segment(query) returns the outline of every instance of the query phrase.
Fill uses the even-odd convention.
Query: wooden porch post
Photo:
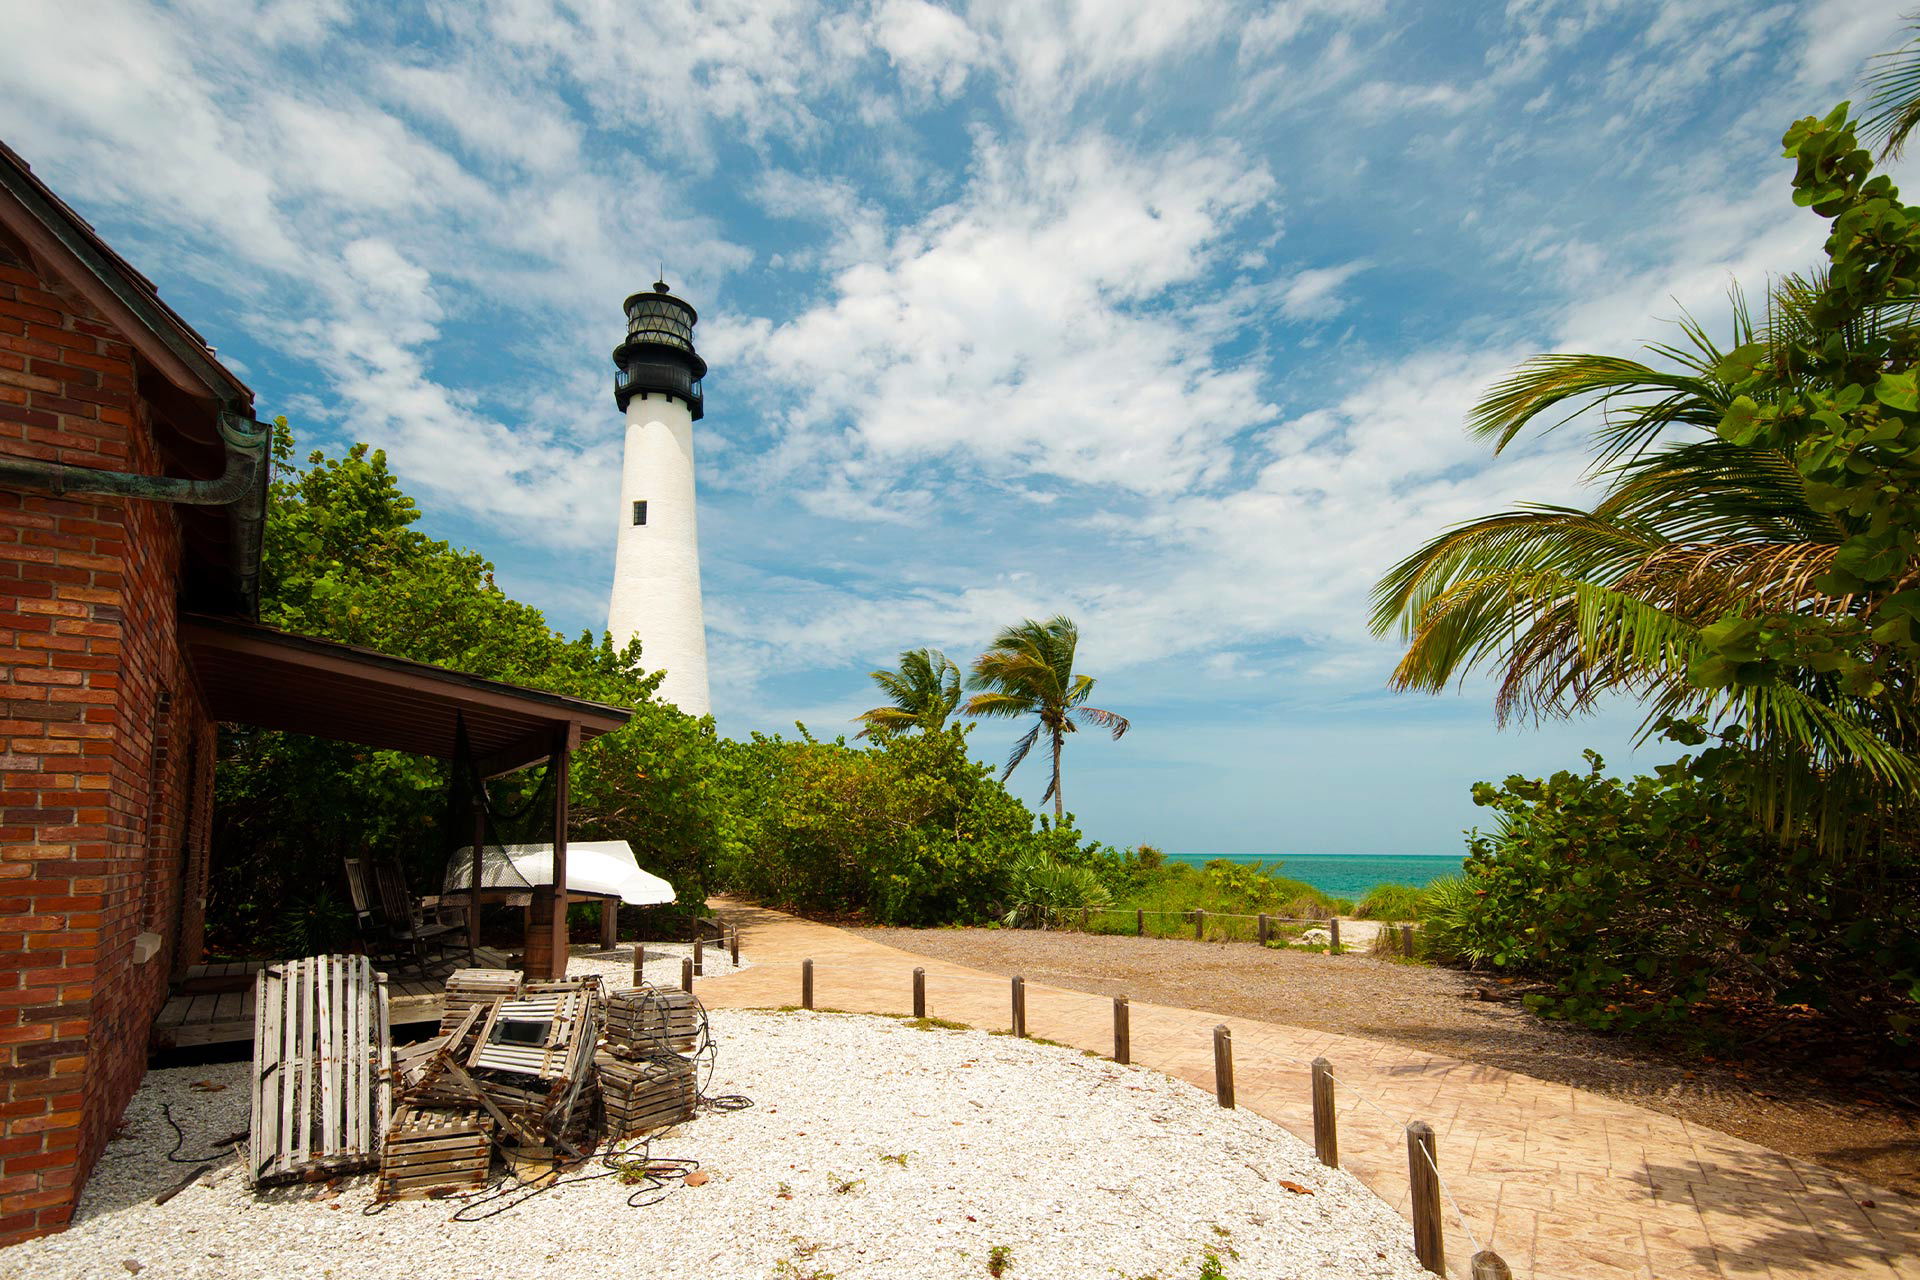
[[[481,933],[480,897],[482,884],[482,866],[486,829],[484,793],[480,792],[474,796],[472,859],[467,917],[469,964],[476,963]],[[475,783],[484,787],[475,770]]]
[[[570,792],[570,754],[579,743],[579,725],[570,721],[564,728],[556,732],[554,752],[550,762],[555,778],[552,853],[552,879],[553,889],[551,977],[556,978],[566,975],[569,940],[567,922],[568,893],[566,877]]]

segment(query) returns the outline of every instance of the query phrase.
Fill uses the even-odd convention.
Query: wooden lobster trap
[[[637,1060],[619,1057],[603,1052],[595,1057],[607,1138],[616,1142],[693,1119],[696,1105],[695,1062],[673,1055]]]
[[[605,1000],[605,1034],[610,1051],[623,1057],[649,1057],[664,1053],[688,1054],[696,1051],[700,1030],[700,1010],[692,993],[645,986],[609,994]]]
[[[492,1121],[482,1112],[403,1105],[398,1109],[383,1141],[375,1195],[376,1201],[432,1197],[477,1190],[486,1185],[492,1154]]]
[[[257,1184],[359,1171],[374,1165],[391,1103],[389,1072],[391,1050],[386,975],[375,972],[367,956],[316,956],[260,969],[255,984],[255,1025],[248,1177]]]

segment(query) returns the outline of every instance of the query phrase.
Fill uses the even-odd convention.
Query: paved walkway
[[[1572,1087],[1366,1039],[1184,1009],[1134,1003],[1131,1012],[1132,1060],[1213,1090],[1212,1029],[1223,1021],[1232,1031],[1238,1102],[1312,1142],[1307,1062],[1325,1055],[1336,1073],[1341,1163],[1405,1214],[1408,1200],[1404,1121],[1423,1118],[1435,1128],[1441,1172],[1480,1245],[1496,1249],[1518,1277],[1542,1280],[1684,1280],[1714,1277],[1920,1278],[1920,1208],[1894,1194],[1721,1133]],[[767,1007],[800,1003],[800,960],[815,960],[815,1007],[861,1012],[911,1012],[911,971],[926,969],[929,1013],[993,1030],[1009,1027],[1009,982],[998,975],[903,952],[843,931],[719,899],[720,914],[741,927],[747,970],[696,984],[702,999],[715,1007]],[[1027,1033],[1106,1054],[1113,1050],[1110,999],[1044,985],[1027,985]],[[1446,1225],[1448,1260],[1462,1278],[1474,1246],[1451,1212]],[[1329,957],[1329,981],[1337,981],[1338,957]]]

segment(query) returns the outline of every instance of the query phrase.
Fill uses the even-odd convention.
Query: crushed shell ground
[[[72,1229],[0,1252],[0,1278],[42,1280],[78,1277],[391,1280],[675,1275],[785,1280],[988,1276],[998,1246],[1011,1280],[1057,1277],[1193,1278],[1420,1277],[1405,1222],[1349,1175],[1320,1166],[1308,1146],[1255,1114],[1220,1109],[1210,1095],[1156,1073],[1013,1038],[845,1014],[717,1011],[711,1021],[720,1053],[707,1092],[750,1096],[751,1110],[708,1113],[653,1140],[652,1155],[694,1158],[709,1177],[702,1186],[674,1185],[659,1204],[635,1209],[618,1177],[559,1185],[478,1223],[451,1222],[459,1201],[405,1201],[370,1214],[373,1177],[253,1194],[231,1158],[162,1207],[152,1198],[191,1168],[165,1159],[176,1138],[161,1113],[169,1102],[192,1155],[247,1124],[247,1068],[243,1062],[151,1072],[92,1177]]]

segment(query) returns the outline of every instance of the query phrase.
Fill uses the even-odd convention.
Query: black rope
[[[163,1102],[161,1108],[163,1117],[176,1133],[176,1140],[166,1159],[170,1162],[184,1164],[201,1164],[220,1159],[231,1153],[233,1144],[249,1135],[244,1131],[230,1136],[220,1142],[214,1152],[200,1156],[182,1156],[178,1154],[188,1138],[186,1132],[172,1114],[171,1103]]]

